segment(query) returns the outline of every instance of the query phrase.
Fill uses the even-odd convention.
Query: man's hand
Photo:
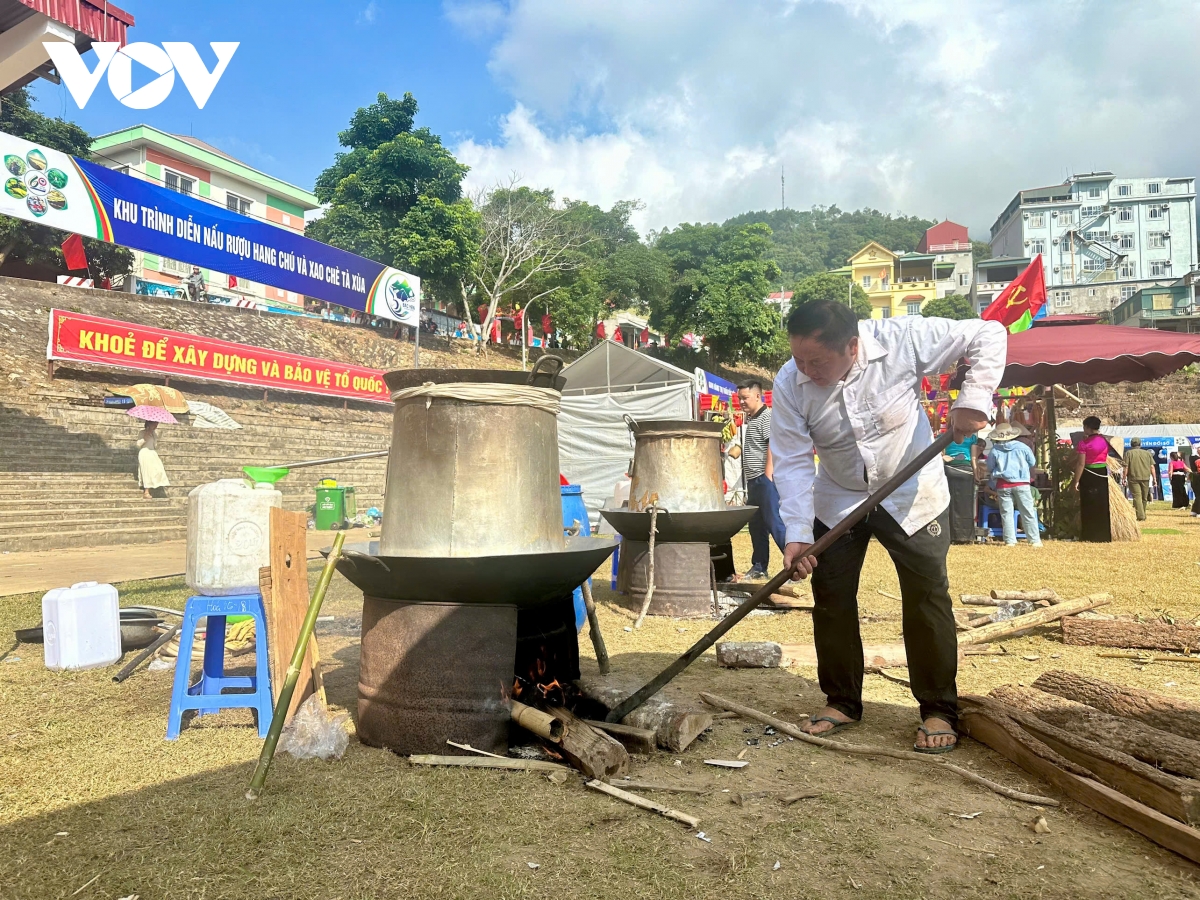
[[[962,442],[971,435],[975,434],[988,425],[989,421],[986,414],[980,411],[963,407],[952,409],[950,416],[950,424],[956,442]]]
[[[784,550],[784,569],[790,572],[792,581],[801,580],[812,574],[813,570],[817,565],[817,558],[807,554],[809,549],[812,545],[807,543],[792,542],[787,544]]]

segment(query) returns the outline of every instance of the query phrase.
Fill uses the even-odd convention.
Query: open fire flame
[[[539,657],[532,666],[527,677],[515,676],[511,693],[512,698],[528,703],[536,703],[540,702],[555,706],[566,706],[568,689],[555,678],[546,681],[547,669],[546,661]]]

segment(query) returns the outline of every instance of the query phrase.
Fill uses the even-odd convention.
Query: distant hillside
[[[726,226],[763,222],[772,228],[775,260],[783,272],[782,284],[790,285],[801,277],[843,266],[851,255],[873,240],[894,251],[914,250],[925,231],[936,222],[913,216],[893,216],[870,208],[849,212],[834,207],[815,207],[810,210],[780,210],[747,212],[725,221]]]

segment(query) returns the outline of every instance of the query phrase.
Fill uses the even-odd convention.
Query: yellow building
[[[939,261],[936,255],[912,253],[896,254],[876,242],[870,242],[850,258],[848,265],[839,271],[849,273],[853,282],[864,289],[873,307],[872,317],[877,319],[919,314],[925,302],[938,296],[939,281],[945,286],[954,269],[954,263]]]

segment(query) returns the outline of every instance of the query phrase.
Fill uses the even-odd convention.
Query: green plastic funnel
[[[274,484],[291,474],[287,467],[278,466],[272,467],[244,466],[241,471],[253,482],[257,483]]]

